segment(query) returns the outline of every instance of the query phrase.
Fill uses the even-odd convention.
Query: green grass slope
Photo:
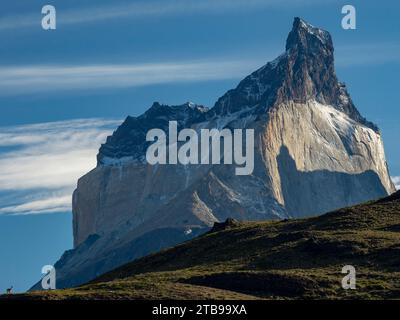
[[[400,191],[387,198],[328,213],[322,216],[304,219],[274,222],[250,222],[240,223],[233,221],[218,225],[210,232],[186,243],[143,258],[123,266],[102,276],[94,281],[78,288],[43,292],[34,292],[22,295],[3,296],[4,299],[204,299],[400,299]],[[344,290],[341,285],[343,265],[354,265],[357,273],[357,288],[353,290]]]

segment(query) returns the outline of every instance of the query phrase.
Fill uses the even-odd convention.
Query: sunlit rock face
[[[328,32],[313,26],[296,17],[289,35],[284,53],[243,79],[236,88],[223,95],[211,109],[190,102],[175,107],[154,103],[149,110],[139,117],[128,117],[99,150],[97,167],[79,180],[73,198],[74,250],[65,253],[57,266],[58,286],[65,287],[81,284],[123,263],[163,248],[177,244],[208,230],[214,223],[230,217],[239,220],[255,220],[278,219],[317,215],[338,208],[385,196],[396,190],[389,176],[380,132],[376,126],[362,117],[354,105],[344,85],[338,81],[335,72],[332,40]],[[147,146],[146,133],[153,128],[168,130],[168,121],[178,121],[178,129],[230,128],[255,129],[255,165],[251,175],[237,176],[233,165],[148,165],[145,158]]]

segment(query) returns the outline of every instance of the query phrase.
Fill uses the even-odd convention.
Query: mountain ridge
[[[215,223],[215,229],[194,239],[126,264],[109,272],[82,286],[76,288],[9,296],[3,295],[0,299],[51,299],[97,299],[101,300],[116,299],[289,299],[398,299],[400,295],[400,232],[400,190],[390,196],[352,207],[344,208],[316,217],[291,220],[254,222],[240,222],[230,219],[222,224]],[[353,265],[356,269],[356,290],[343,290],[341,283],[343,276],[341,270],[344,265]]]
[[[57,271],[59,285],[63,287],[74,286],[87,281],[123,263],[164,247],[173,245],[209,230],[214,224],[230,217],[240,221],[253,220],[277,220],[316,215],[338,208],[352,205],[387,195],[395,190],[389,176],[381,136],[375,125],[365,120],[356,109],[344,85],[338,81],[334,68],[333,44],[328,32],[310,25],[296,17],[287,40],[287,51],[276,59],[244,78],[235,89],[230,90],[219,99],[211,110],[189,102],[176,107],[154,103],[151,108],[139,117],[128,117],[99,150],[97,167],[79,180],[73,195],[73,219],[74,249],[62,260]],[[148,165],[144,157],[148,144],[145,138],[147,131],[154,128],[167,129],[169,121],[177,121],[179,130],[187,127],[197,131],[204,129],[253,129],[255,134],[254,171],[250,176],[235,176],[233,165]],[[155,233],[169,230],[174,236],[165,241]],[[148,242],[141,242],[144,237]]]

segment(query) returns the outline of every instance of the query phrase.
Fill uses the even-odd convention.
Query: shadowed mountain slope
[[[268,222],[240,222],[230,219],[223,223],[218,223],[207,233],[178,246],[145,257],[116,269],[103,275],[90,283],[74,289],[59,290],[48,292],[35,292],[25,295],[2,297],[8,299],[141,299],[241,299],[364,299],[379,298],[396,299],[400,298],[400,191],[386,198],[331,212],[321,216],[303,219]],[[356,268],[357,290],[344,290],[341,286],[341,281],[344,275],[341,271],[344,265],[352,265]]]

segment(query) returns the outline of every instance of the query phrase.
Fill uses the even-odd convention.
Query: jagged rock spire
[[[315,27],[298,17],[295,16],[292,29],[288,36],[286,43],[286,51],[293,49],[308,49],[315,50],[315,54],[320,52],[322,45],[326,49],[331,53],[333,53],[333,46],[332,39],[328,31]]]
[[[336,76],[334,66],[333,46],[331,36],[327,31],[314,27],[303,20],[296,17],[294,20],[292,29],[288,36],[286,44],[287,62],[283,84],[278,98],[278,102],[283,102],[289,100],[304,103],[309,100],[316,100],[321,103],[337,106],[340,104],[340,84]]]
[[[349,116],[354,120],[363,124],[377,131],[377,127],[363,118],[354,105],[345,85],[337,80],[334,65],[334,50],[331,36],[327,31],[313,26],[296,16],[286,42],[286,52],[242,80],[235,89],[230,90],[217,101],[212,112],[218,115],[234,113],[246,108],[256,107],[259,113],[265,113],[270,109],[291,101],[301,103],[313,100],[325,105],[330,105]]]

